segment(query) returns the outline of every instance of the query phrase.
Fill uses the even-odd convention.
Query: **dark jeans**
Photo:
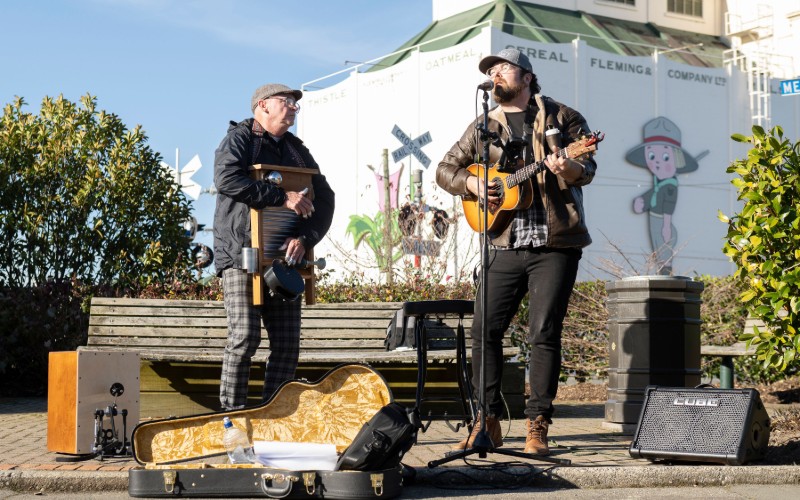
[[[540,247],[529,249],[503,250],[490,249],[487,282],[487,327],[485,371],[487,415],[501,417],[504,410],[500,394],[503,371],[503,337],[525,294],[529,293],[529,329],[527,341],[530,348],[529,377],[531,392],[525,411],[526,417],[533,419],[541,415],[550,421],[554,410],[552,403],[556,395],[561,364],[561,336],[564,319],[582,253],[580,249],[557,249]],[[472,342],[472,381],[476,397],[480,399],[481,334],[482,306],[481,302],[483,282],[479,286],[471,332]]]

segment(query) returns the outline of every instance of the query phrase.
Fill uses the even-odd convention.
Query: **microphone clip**
[[[485,80],[485,81],[478,85],[477,88],[478,90],[482,90],[485,92],[491,91],[494,87],[494,82],[491,80]]]

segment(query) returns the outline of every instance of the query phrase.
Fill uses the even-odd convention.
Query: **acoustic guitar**
[[[487,227],[489,231],[502,231],[511,222],[514,210],[530,208],[533,197],[530,179],[546,168],[543,160],[525,166],[514,172],[501,172],[498,164],[488,169],[488,182],[494,181],[500,202],[496,205],[490,205],[487,217]],[[564,158],[579,158],[597,150],[597,144],[603,140],[605,135],[601,132],[596,131],[570,144],[557,152],[558,156]],[[468,223],[474,231],[481,232],[483,227],[484,217],[483,204],[477,196],[462,199],[463,210]],[[484,165],[475,162],[466,169],[471,173],[482,179],[484,175]]]

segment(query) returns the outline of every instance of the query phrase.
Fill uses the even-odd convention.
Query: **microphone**
[[[487,80],[477,86],[477,90],[489,91],[493,89],[494,85],[493,81],[491,80]]]

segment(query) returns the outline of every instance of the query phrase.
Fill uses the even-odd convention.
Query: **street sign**
[[[432,240],[423,240],[418,237],[404,237],[402,241],[402,249],[404,254],[412,255],[435,256],[439,254],[439,251],[442,244],[440,241]]]
[[[404,145],[391,153],[395,163],[412,154],[426,169],[430,165],[431,161],[429,157],[420,149],[432,141],[430,133],[426,132],[413,140],[395,124],[391,133]]]
[[[781,95],[800,95],[800,79],[796,79],[792,80],[788,80],[782,81],[780,83]]]

